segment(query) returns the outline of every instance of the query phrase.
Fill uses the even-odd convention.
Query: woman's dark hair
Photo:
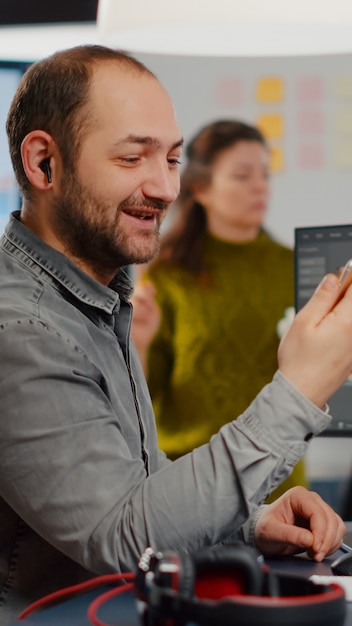
[[[113,62],[132,72],[145,73],[154,76],[142,63],[125,53],[101,45],[82,45],[55,53],[48,57],[31,65],[24,75],[15,94],[8,114],[6,126],[12,163],[19,187],[25,197],[30,197],[31,186],[24,172],[21,155],[21,144],[26,135],[31,131],[40,129],[49,133],[57,144],[61,157],[67,168],[73,168],[84,133],[89,129],[92,119],[92,114],[89,104],[89,90],[94,67],[100,63]]]
[[[162,239],[160,252],[156,261],[161,260],[184,267],[195,274],[202,274],[205,270],[203,265],[202,252],[203,242],[207,228],[207,219],[204,207],[195,199],[194,194],[205,187],[210,183],[212,166],[219,153],[241,141],[249,141],[258,142],[267,148],[265,138],[258,128],[236,120],[220,120],[203,127],[193,138],[187,146],[186,151],[187,162],[181,177],[181,191],[174,208],[178,215],[174,226],[166,233]]]

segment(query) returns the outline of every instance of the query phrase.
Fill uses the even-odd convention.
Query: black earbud
[[[45,174],[49,183],[53,182],[52,181],[50,164],[50,160],[49,158],[45,158],[40,164],[40,168]]]

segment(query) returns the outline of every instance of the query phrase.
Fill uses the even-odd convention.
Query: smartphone
[[[338,272],[339,280],[339,289],[338,300],[342,298],[343,295],[349,286],[352,282],[352,259],[349,259],[346,263],[344,267]]]

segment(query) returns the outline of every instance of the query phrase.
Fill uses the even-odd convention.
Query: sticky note
[[[297,84],[297,99],[304,102],[311,101],[315,101],[322,100],[324,95],[324,82],[321,76],[306,76],[298,79]]]
[[[244,84],[242,80],[238,78],[232,77],[223,78],[218,81],[215,87],[215,98],[216,102],[220,105],[229,106],[238,106],[243,104],[244,100]]]
[[[258,102],[265,103],[274,103],[281,102],[284,97],[284,82],[282,78],[276,77],[266,77],[259,80],[256,87],[256,98]]]
[[[306,170],[313,169],[319,169],[323,167],[324,163],[324,150],[322,145],[318,143],[309,143],[305,144],[301,144],[298,148],[297,158],[298,166],[302,169]]]
[[[319,134],[324,132],[324,119],[323,112],[318,109],[302,110],[298,112],[297,117],[297,129],[299,133],[305,134]]]
[[[281,147],[274,147],[274,146],[270,148],[270,171],[274,173],[278,172],[283,171],[284,167],[284,155],[283,151]]]
[[[342,169],[352,169],[352,141],[350,142],[346,142],[340,143],[336,145],[333,157],[334,164],[337,168]]]
[[[337,133],[348,134],[352,134],[352,110],[348,109],[346,110],[337,112],[335,119],[335,128]]]
[[[342,75],[337,77],[335,85],[336,97],[340,99],[347,100],[352,100],[352,74],[350,75]]]
[[[278,114],[264,114],[259,116],[257,120],[257,125],[261,131],[262,131],[266,138],[270,139],[274,139],[281,138],[284,133],[284,120],[282,115]]]

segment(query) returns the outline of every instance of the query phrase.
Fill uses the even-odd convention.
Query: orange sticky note
[[[278,147],[271,147],[270,152],[270,168],[271,172],[275,173],[276,172],[283,171],[284,167],[284,154],[282,148]]]
[[[281,102],[284,97],[284,82],[281,78],[277,77],[267,77],[259,80],[257,84],[256,91],[256,98],[258,102],[265,103],[274,103]]]
[[[262,131],[266,138],[271,139],[281,138],[284,133],[284,123],[283,116],[279,114],[262,114],[257,120],[257,125],[261,131]]]

